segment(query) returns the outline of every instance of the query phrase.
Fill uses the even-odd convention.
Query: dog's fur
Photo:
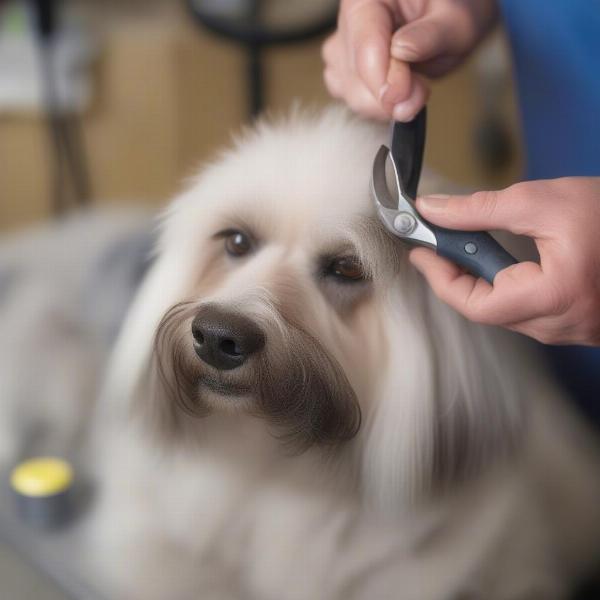
[[[436,300],[420,276],[407,264],[405,247],[385,233],[375,219],[368,191],[371,162],[385,132],[332,108],[319,115],[296,115],[276,125],[262,123],[201,174],[165,214],[157,259],[134,304],[115,353],[98,420],[101,490],[92,535],[93,564],[112,598],[249,600],[454,599],[516,600],[566,598],[575,582],[591,568],[600,542],[600,480],[595,445],[524,343],[501,332],[469,323]],[[261,328],[267,341],[263,352],[235,370],[219,372],[200,361],[193,350],[191,321],[208,307],[243,316]],[[365,276],[361,281],[342,281],[326,269],[333,258],[359,256]],[[234,259],[226,254],[222,231],[245,230],[256,244],[248,255]]]
[[[119,211],[80,214],[17,234],[2,236],[0,247],[0,470],[7,469],[23,458],[46,453],[72,457],[78,453],[98,392],[104,364],[112,346],[127,307],[143,273],[145,248],[151,240],[150,219],[140,214]]]

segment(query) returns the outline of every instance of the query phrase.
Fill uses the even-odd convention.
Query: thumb
[[[544,213],[539,200],[534,196],[514,192],[514,186],[505,190],[480,192],[466,196],[434,195],[422,197],[417,200],[417,209],[426,219],[437,225],[451,229],[458,229],[475,231],[480,230],[505,230],[516,234],[534,236],[539,232],[540,218]]]
[[[468,28],[458,26],[443,15],[429,14],[403,26],[393,35],[391,43],[391,55],[398,60],[413,63],[418,63],[461,54],[468,49],[472,40],[472,35]]]

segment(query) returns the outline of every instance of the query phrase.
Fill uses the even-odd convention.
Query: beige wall
[[[230,131],[239,127],[245,118],[244,56],[238,48],[192,26],[178,10],[169,10],[143,19],[121,16],[113,19],[105,20],[99,28],[102,52],[94,70],[95,97],[83,120],[84,133],[96,203],[135,202],[160,206],[177,191],[182,181],[229,139]],[[49,216],[50,184],[46,158],[47,140],[39,119],[34,116],[0,116],[0,230],[14,228]],[[471,133],[477,107],[472,66],[468,66],[435,86],[431,101],[426,162],[460,184],[481,186],[500,185],[516,176],[517,164],[492,179],[481,172],[473,156]],[[307,104],[322,104],[329,101],[321,80],[320,41],[266,51],[267,97],[270,109],[285,110],[295,98]],[[507,103],[507,114],[514,121],[512,107]]]

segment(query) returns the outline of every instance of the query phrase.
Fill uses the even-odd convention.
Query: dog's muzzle
[[[223,398],[243,398],[243,402],[231,403],[236,407],[267,419],[273,427],[273,434],[294,450],[302,451],[314,445],[334,445],[351,440],[360,429],[361,413],[356,395],[342,367],[316,336],[283,313],[274,311],[270,316],[266,310],[255,319],[253,314],[240,314],[239,302],[232,308],[214,303],[199,304],[193,301],[176,304],[168,310],[158,327],[155,340],[152,385],[153,393],[143,395],[152,409],[148,413],[163,431],[168,431],[173,440],[180,440],[182,432],[199,417],[204,417],[223,408]]]
[[[265,335],[259,327],[249,319],[237,313],[230,312],[213,305],[208,305],[201,308],[192,322],[192,332],[194,349],[199,358],[207,364],[219,370],[229,370],[237,368],[243,364],[253,355],[263,350],[266,340]]]

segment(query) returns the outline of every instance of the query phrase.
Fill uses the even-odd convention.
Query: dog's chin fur
[[[361,413],[355,394],[342,369],[334,357],[330,356],[315,337],[272,309],[262,317],[277,324],[264,323],[268,341],[267,350],[249,364],[231,371],[220,371],[203,363],[194,352],[191,340],[191,321],[206,305],[189,302],[176,305],[168,311],[160,323],[155,341],[151,372],[154,376],[149,398],[154,407],[140,407],[143,412],[148,409],[154,413],[150,422],[158,426],[158,432],[179,443],[187,429],[181,421],[207,416],[216,409],[231,412],[241,410],[265,419],[273,425],[273,433],[284,445],[301,452],[313,445],[333,445],[348,441],[358,433]]]
[[[558,392],[546,380],[528,351],[513,338],[469,323],[438,302],[406,261],[405,248],[385,234],[374,218],[368,191],[371,161],[384,135],[380,129],[335,109],[316,115],[296,115],[278,124],[261,123],[201,175],[165,214],[156,262],[141,290],[115,352],[103,409],[126,420],[131,413],[143,431],[139,437],[130,426],[115,445],[135,480],[142,481],[157,494],[150,507],[162,527],[153,529],[145,520],[138,535],[188,548],[191,573],[203,560],[220,574],[235,572],[236,594],[193,575],[186,582],[203,598],[389,598],[403,585],[407,599],[449,598],[468,589],[482,589],[482,599],[558,598],[586,563],[597,532],[577,530],[577,543],[549,543],[550,531],[566,514],[552,515],[535,502],[535,483],[569,472],[570,488],[563,506],[583,513],[595,505],[598,489],[588,482],[593,452],[574,450],[572,419],[564,417]],[[259,324],[267,339],[264,351],[237,369],[224,372],[204,364],[194,352],[191,322],[207,306],[225,307]],[[339,280],[324,267],[332,257],[358,256],[365,274],[362,281]],[[224,252],[222,230],[246,230],[256,243],[249,255],[233,259]],[[105,475],[104,515],[126,510],[117,490],[129,474]],[[304,559],[305,581],[294,586],[293,565],[298,553],[307,556],[314,552],[320,564]],[[282,518],[283,546],[263,518],[267,507]],[[120,581],[137,598],[151,589],[130,573]],[[537,557],[528,566],[509,548],[508,535]],[[573,567],[558,578],[550,565],[555,552]],[[437,583],[418,585],[420,569],[432,568]],[[564,450],[558,462],[552,452],[546,433]],[[155,448],[160,447],[164,470],[154,473]],[[236,522],[243,519],[242,530],[233,524],[210,534],[214,523]],[[202,496],[208,489],[219,498],[208,505]],[[335,470],[325,458],[333,453],[340,459]],[[502,594],[522,584],[523,595]],[[110,547],[105,526],[101,547]],[[327,528],[338,522],[343,532]],[[177,497],[177,509],[166,498]]]

